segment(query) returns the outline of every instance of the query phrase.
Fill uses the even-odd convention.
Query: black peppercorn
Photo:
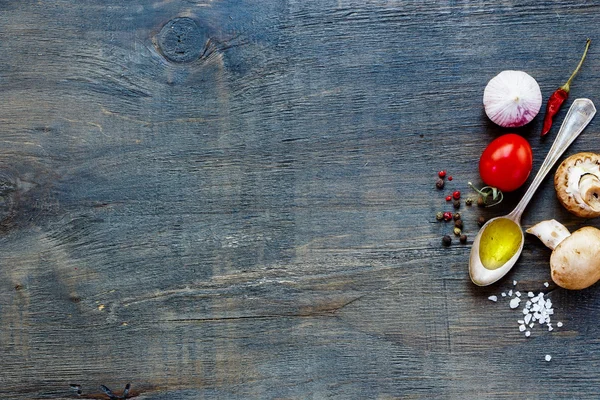
[[[444,216],[444,213],[440,211],[436,215],[436,220],[440,221],[443,220]]]
[[[478,219],[477,223],[479,227],[483,226],[486,222],[486,219],[482,216],[481,215]]]
[[[463,229],[463,223],[461,219],[457,219],[459,220],[456,220],[454,224],[456,228]]]
[[[461,217],[460,213],[457,212],[453,214],[453,218],[455,221],[461,219]]]
[[[443,179],[439,178],[440,179],[437,179],[436,183],[436,187],[439,189],[443,189],[445,183]]]
[[[464,235],[461,235],[459,239],[461,244],[466,244],[467,242],[467,236],[463,234]]]
[[[484,207],[486,205],[485,200],[482,196],[479,196],[477,200],[477,205],[480,207]]]
[[[452,238],[448,235],[444,235],[442,239],[442,244],[447,247],[448,246],[450,246],[452,242]]]
[[[465,203],[467,206],[471,206],[473,202],[474,201],[470,198],[467,198],[465,202]]]
[[[455,209],[459,209],[461,204],[460,201],[461,200],[454,200],[453,205]]]

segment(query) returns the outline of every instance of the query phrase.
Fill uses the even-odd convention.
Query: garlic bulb
[[[580,217],[591,218],[600,216],[600,155],[588,152],[581,152],[573,155],[564,160],[558,168],[555,175],[554,184],[558,199],[565,208],[572,213]]]
[[[541,89],[535,79],[528,74],[522,71],[505,70],[500,73],[489,81],[484,92],[483,101],[486,114],[493,122],[503,127],[520,127],[530,122],[538,113],[541,107],[542,101]]]

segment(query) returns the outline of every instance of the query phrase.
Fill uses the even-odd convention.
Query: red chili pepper
[[[584,52],[580,61],[576,68],[566,83],[555,91],[549,98],[546,109],[546,113],[543,124],[541,136],[546,135],[552,127],[553,119],[569,95],[571,81],[579,71],[585,59],[591,40],[588,38],[586,42],[586,46]]]

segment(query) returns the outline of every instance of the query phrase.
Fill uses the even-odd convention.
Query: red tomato
[[[531,148],[527,140],[517,134],[512,133],[503,135],[493,140],[483,152],[480,159],[479,166],[480,175],[485,184],[489,186],[495,187],[505,192],[514,191],[525,183],[532,169],[532,165],[533,157]]]

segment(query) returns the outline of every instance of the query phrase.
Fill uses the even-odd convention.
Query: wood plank
[[[588,36],[594,40],[589,57],[572,87],[572,97],[588,97],[598,103],[600,61],[595,45],[600,4],[569,1],[253,1],[51,1],[41,2],[4,1],[0,3],[0,137],[1,230],[0,241],[0,397],[14,399],[108,399],[100,384],[118,394],[131,382],[131,397],[150,399],[493,398],[596,398],[600,357],[597,321],[600,305],[598,287],[571,293],[542,283],[550,280],[547,249],[529,237],[522,258],[505,280],[488,288],[476,288],[469,280],[466,265],[470,244],[442,248],[440,240],[450,227],[435,220],[435,212],[449,208],[443,196],[453,188],[469,194],[468,181],[479,183],[477,160],[486,143],[506,131],[494,126],[484,115],[480,99],[486,82],[503,69],[523,69],[538,79],[545,98],[569,76]],[[565,327],[548,333],[537,327],[529,340],[517,331],[518,312],[486,298],[511,288],[513,278],[521,292],[547,290]],[[553,216],[572,229],[599,221],[576,219],[560,207],[549,180],[543,184],[523,218],[525,227]],[[489,217],[510,211],[524,191],[520,189],[496,209],[461,208],[467,233],[473,238],[480,214]],[[540,118],[518,132],[531,141],[536,170],[552,143],[539,139]],[[566,153],[597,150],[598,121],[594,121]],[[443,192],[434,189],[436,171],[446,168],[454,177]]]

